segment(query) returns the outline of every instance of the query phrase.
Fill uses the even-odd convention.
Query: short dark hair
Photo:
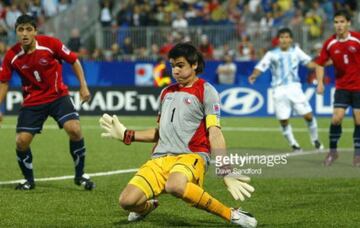
[[[293,34],[291,29],[286,27],[284,28],[280,28],[282,29],[278,30],[277,35],[277,37],[281,37],[279,36],[285,33],[288,33],[291,38],[293,38]]]
[[[29,15],[25,14],[24,14],[20,16],[19,16],[16,21],[15,26],[15,31],[17,27],[22,24],[29,24],[35,28],[36,31],[37,26],[35,18]]]
[[[346,10],[345,9],[341,9],[341,10],[336,11],[334,15],[334,18],[338,16],[342,16],[346,18],[347,21],[351,21],[351,17],[350,13]]]
[[[174,59],[182,57],[184,57],[189,63],[191,65],[197,64],[197,67],[195,71],[197,75],[203,72],[205,66],[205,62],[203,57],[201,53],[195,46],[188,42],[184,42],[186,43],[179,43],[177,44],[169,51],[168,56],[169,59]]]

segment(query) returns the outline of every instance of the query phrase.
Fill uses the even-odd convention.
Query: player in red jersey
[[[322,94],[324,90],[323,78],[324,74],[324,66],[328,60],[331,60],[334,66],[336,75],[335,82],[336,88],[334,100],[334,106],[329,135],[330,146],[330,150],[324,162],[326,166],[330,165],[338,158],[337,144],[342,132],[341,124],[345,115],[346,109],[350,106],[352,107],[355,127],[353,136],[355,153],[354,154],[353,165],[360,168],[360,33],[351,31],[348,30],[351,24],[351,18],[347,11],[341,10],[335,13],[334,20],[335,34],[326,40],[319,56],[316,61],[318,65],[316,68],[316,73],[318,81],[317,93]]]
[[[25,181],[17,185],[16,189],[23,190],[29,190],[35,187],[32,163],[32,153],[30,147],[31,143],[36,133],[41,133],[44,121],[50,116],[56,120],[60,128],[64,128],[70,139],[70,152],[75,164],[75,176],[74,180],[76,185],[83,185],[85,189],[90,190],[95,186],[88,176],[84,174],[85,152],[84,140],[82,134],[80,126],[79,116],[69,96],[69,92],[67,86],[63,83],[62,74],[62,60],[72,64],[72,68],[80,83],[80,95],[83,102],[90,101],[91,96],[86,83],[82,67],[76,55],[68,49],[57,39],[46,36],[37,36],[36,24],[34,18],[28,15],[23,15],[17,18],[15,29],[19,42],[12,47],[5,55],[0,72],[0,104],[4,99],[9,87],[9,82],[12,76],[12,72],[15,71],[20,75],[22,82],[22,88],[24,101],[20,110],[16,130],[16,150],[18,162],[21,170],[25,178]]]

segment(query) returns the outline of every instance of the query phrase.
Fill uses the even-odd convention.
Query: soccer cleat
[[[84,174],[80,177],[75,177],[74,182],[75,184],[80,186],[84,186],[85,191],[86,190],[90,190],[94,189],[96,185],[95,184],[95,183],[91,181],[89,176],[86,174]]]
[[[360,155],[354,155],[353,162],[353,166],[356,167],[360,167]]]
[[[15,188],[17,190],[31,190],[35,188],[35,184],[34,182],[30,182],[26,180],[18,184]]]
[[[139,221],[143,219],[150,213],[157,208],[159,204],[158,205],[158,200],[156,199],[152,199],[147,202],[149,202],[153,205],[152,206],[150,210],[146,213],[145,214],[141,214],[136,212],[130,212],[128,216],[128,221],[131,222]]]
[[[338,153],[336,152],[329,152],[326,157],[324,161],[324,165],[327,166],[331,166],[334,161],[338,158]]]
[[[257,221],[254,217],[254,216],[247,212],[240,209],[235,209],[231,208],[231,217],[230,221],[232,224],[236,224],[242,226],[240,227],[249,228],[253,228],[257,226]]]
[[[324,145],[318,140],[315,140],[313,143],[313,144],[317,151],[318,150],[323,150],[324,149]]]
[[[302,152],[302,148],[298,145],[295,145],[295,144],[291,146],[293,152]]]

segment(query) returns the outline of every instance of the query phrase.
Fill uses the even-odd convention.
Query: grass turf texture
[[[220,180],[214,176],[214,169],[210,167],[205,180],[205,190],[229,206],[236,207],[240,206],[254,214],[259,222],[259,227],[359,227],[360,196],[360,170],[352,167],[352,152],[343,152],[333,166],[324,168],[322,164],[325,153],[288,157],[287,164],[270,167],[261,166],[262,175],[252,175],[252,183],[256,190],[251,199],[241,203],[234,201]],[[0,227],[21,226],[41,227],[50,226],[79,227],[113,227],[126,225],[135,227],[180,226],[206,226],[215,227],[232,226],[219,218],[202,211],[190,207],[180,200],[165,194],[159,197],[160,207],[140,223],[132,224],[127,223],[127,213],[118,207],[118,195],[134,173],[128,173],[109,176],[93,177],[98,187],[92,192],[87,192],[74,185],[72,180],[38,182],[35,191],[23,192],[14,190],[15,184],[0,185]],[[137,168],[149,158],[152,144],[136,143],[129,147],[113,140],[106,140],[99,137],[101,131],[96,117],[82,117],[82,123],[87,149],[86,173],[104,172],[115,170]],[[226,118],[221,121],[230,153],[249,154],[263,154],[267,155],[289,152],[288,146],[280,132],[277,121],[272,118]],[[36,178],[73,175],[73,165],[68,149],[68,139],[64,132],[57,130],[53,120],[48,120],[42,134],[36,136],[32,144],[33,160]],[[14,147],[16,117],[5,117],[0,133],[0,182],[21,179],[20,171],[17,164]],[[293,118],[291,122],[297,139],[305,150],[313,150],[303,119]],[[154,126],[155,117],[121,117],[121,121],[126,125],[138,128]],[[352,148],[352,119],[346,119],[343,125],[344,131],[338,147]],[[328,133],[329,118],[319,118],[320,136],[324,144],[328,146]]]

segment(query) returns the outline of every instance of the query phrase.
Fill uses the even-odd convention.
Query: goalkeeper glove
[[[245,196],[249,198],[251,197],[251,193],[255,191],[254,187],[248,184],[250,181],[250,177],[242,175],[232,176],[228,175],[224,177],[224,182],[227,187],[229,192],[231,193],[235,200],[239,200],[243,201],[245,200]]]
[[[100,126],[106,131],[102,133],[101,132],[101,137],[106,138],[110,138],[117,139],[123,141],[125,145],[130,145],[132,141],[134,141],[135,130],[128,130],[118,119],[116,115],[111,116],[105,113],[99,120]]]

